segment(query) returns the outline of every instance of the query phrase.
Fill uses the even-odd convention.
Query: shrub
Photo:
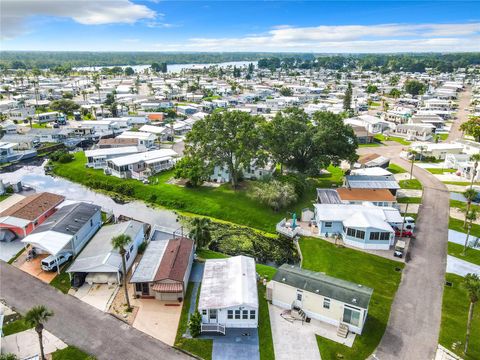
[[[143,254],[147,246],[147,242],[145,241],[143,241],[138,247],[138,252],[139,254]]]
[[[297,200],[297,195],[295,192],[295,188],[292,184],[285,182],[281,182],[277,180],[273,180],[269,182],[260,182],[252,186],[248,194],[249,197],[253,199],[258,199],[262,203],[270,207],[275,211],[278,211],[286,207]]]
[[[69,153],[64,153],[58,158],[58,162],[63,163],[68,163],[73,161],[74,159],[74,155]]]
[[[155,203],[157,199],[157,195],[155,194],[151,194],[149,198],[149,201],[153,203]]]
[[[194,338],[198,337],[201,333],[201,319],[202,321],[201,315],[197,309],[190,317],[190,321],[189,319],[188,325],[190,332],[191,336]]]

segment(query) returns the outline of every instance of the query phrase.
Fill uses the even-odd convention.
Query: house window
[[[132,252],[134,248],[134,247],[133,243],[130,247],[129,251]]]
[[[235,310],[235,319],[240,319],[240,310]]]
[[[324,298],[323,304],[323,308],[328,309],[330,309],[330,299],[328,298]]]
[[[381,233],[380,234],[380,240],[389,240],[390,238],[390,233],[388,232],[383,232]]]
[[[253,319],[251,320],[255,319],[256,314],[255,310],[250,310],[250,319]]]
[[[242,319],[248,319],[248,315],[249,311],[247,310],[243,310],[242,313]]]
[[[332,222],[325,222],[325,228],[331,228],[332,226]]]
[[[380,233],[378,232],[371,232],[370,235],[369,239],[372,240],[379,240],[380,236]]]
[[[202,315],[206,316],[207,314],[207,310],[205,309],[202,310]]]
[[[233,310],[228,310],[227,313],[227,318],[229,319],[233,319]]]
[[[130,254],[128,251],[125,255],[126,261],[128,261],[130,256]]]
[[[365,231],[360,230],[356,230],[356,235],[355,237],[359,239],[364,239],[365,237]]]
[[[135,283],[135,287],[137,292],[141,292],[142,290],[142,283]]]
[[[297,291],[297,301],[302,301],[303,294],[302,293]]]
[[[355,237],[355,234],[356,230],[351,228],[347,228],[347,236],[354,237]]]

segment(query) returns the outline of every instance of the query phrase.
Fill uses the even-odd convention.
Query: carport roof
[[[72,239],[72,235],[65,234],[54,231],[43,231],[45,232],[33,233],[21,240],[24,244],[25,243],[31,244],[32,246],[40,248],[54,256],[62,252]]]

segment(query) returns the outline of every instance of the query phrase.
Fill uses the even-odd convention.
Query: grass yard
[[[394,174],[404,173],[408,172],[405,169],[395,164],[391,163],[390,163],[387,169],[389,171]]]
[[[426,168],[424,169],[433,174],[440,175],[441,175],[445,173],[454,173],[457,171],[453,169],[435,168]]]
[[[410,179],[408,180],[401,180],[400,179],[399,184],[402,189],[407,189],[422,190],[422,184],[416,179]]]
[[[62,292],[62,293],[67,294],[71,286],[69,274],[64,271],[66,270],[68,265],[70,265],[70,263],[69,262],[67,266],[66,264],[61,271],[50,283],[50,285],[56,288]]]
[[[95,360],[95,357],[92,356],[73,346],[68,346],[67,348],[55,351],[52,355],[52,360]]]
[[[477,303],[475,307],[471,330],[469,350],[466,355],[462,353],[465,339],[469,305],[469,301],[467,293],[463,286],[463,277],[454,274],[446,273],[446,280],[452,283],[452,287],[446,286],[444,288],[442,311],[442,318],[439,339],[439,343],[459,356],[466,360],[480,359],[480,308]]]
[[[467,203],[457,200],[452,200],[451,198],[450,203],[450,207],[461,209],[461,210],[466,211]],[[471,209],[475,209],[477,212],[480,211],[480,206],[473,204],[471,204]]]
[[[462,225],[464,225],[464,221],[462,220],[450,217],[449,220],[449,229],[450,229],[465,233],[467,232],[467,229]],[[480,237],[480,225],[474,224],[472,224],[470,235],[477,237]]]
[[[0,201],[2,201],[9,197],[11,194],[6,193],[1,195],[0,196]]]
[[[462,254],[464,246],[456,243],[448,242],[448,254],[452,256],[456,257],[462,260],[478,265],[480,265],[480,250],[469,248],[468,248],[464,257]]]
[[[186,332],[188,324],[188,314],[193,287],[193,283],[189,281],[183,304],[182,311],[180,319],[175,342],[175,346],[183,350],[200,357],[201,358],[207,360],[212,360],[212,353],[213,341],[206,339],[193,339],[183,338],[182,335]]]
[[[400,198],[397,198],[397,202],[407,204],[405,203],[414,204],[419,204],[422,202],[422,198],[420,197],[404,197]]]
[[[6,336],[18,333],[32,328],[32,326],[31,326],[25,322],[23,317],[20,317],[20,318],[8,324],[4,324],[2,330],[4,336]]]
[[[368,318],[361,336],[357,336],[352,349],[321,337],[317,337],[320,352],[323,359],[340,359],[349,360],[366,359],[375,349],[378,345],[386,328],[393,299],[401,279],[401,272],[396,272],[395,268],[403,268],[404,264],[352,249],[339,247],[319,239],[309,238],[301,238],[300,243],[304,259],[302,268],[320,272],[324,272],[329,275],[364,285],[374,289],[370,305]]]
[[[375,139],[382,142],[385,141],[394,141],[399,143],[403,145],[409,145],[412,143],[400,137],[388,136],[387,138],[385,135],[381,134],[378,134],[374,136]]]
[[[110,184],[114,186],[120,184],[128,184],[132,186],[134,192],[132,197],[141,200],[183,212],[206,216],[248,226],[269,232],[274,232],[276,224],[286,212],[276,212],[254,200],[248,197],[245,190],[232,190],[228,184],[215,188],[208,187],[188,188],[166,183],[173,177],[173,171],[167,171],[152,177],[148,185],[136,180],[127,180],[105,175],[102,170],[95,170],[85,167],[86,158],[83,152],[75,153],[75,161],[65,164],[55,163],[54,168],[54,174],[87,186],[97,181]],[[315,187],[327,187],[338,186],[342,183],[343,173],[339,168],[329,167],[330,173],[311,180],[312,183],[305,195],[296,204],[286,211],[299,210],[306,207],[311,207],[316,195]]]

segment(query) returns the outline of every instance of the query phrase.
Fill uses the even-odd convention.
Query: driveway
[[[7,262],[11,259],[23,248],[25,244],[20,242],[19,240],[14,240],[10,242],[0,241],[0,260]]]
[[[27,251],[26,251],[20,255],[16,262],[14,262],[14,266],[18,267],[19,269],[40,280],[46,283],[50,283],[58,274],[54,271],[47,272],[41,269],[41,261],[45,258],[49,256],[48,254],[43,254],[39,255],[35,258],[29,261],[26,261]]]
[[[2,344],[1,349],[3,354],[12,353],[21,359],[26,359],[39,354],[40,352],[38,336],[34,329],[31,329],[14,334],[2,338]],[[43,342],[45,354],[49,354],[54,352],[59,349],[63,349],[67,347],[67,345],[51,333],[45,330],[43,333]]]
[[[104,312],[108,311],[113,300],[115,296],[119,289],[117,285],[99,284],[89,284],[85,283],[72,295],[90,305]]]
[[[177,330],[180,319],[183,303],[168,301],[160,301],[156,299],[132,299],[132,306],[136,306],[139,308],[132,326],[137,329],[171,346],[174,345]]]
[[[34,278],[12,266],[0,260],[0,294],[7,304],[16,308],[19,312],[24,313],[34,306],[40,304],[44,304],[56,314],[46,323],[46,329],[52,333],[57,334],[63,342],[80,348],[101,360],[122,359],[149,360],[158,360],[189,359],[190,357],[179,351],[135,329],[123,322],[86,304],[72,296],[63,294],[54,288]]]
[[[463,277],[469,273],[477,273],[480,277],[480,266],[466,261],[453,256],[447,255],[447,273],[453,273],[459,275]],[[479,251],[477,250],[472,250],[472,249],[468,251]]]
[[[258,329],[244,329],[238,328],[240,329],[227,329],[225,336],[221,335],[208,337],[203,335],[202,338],[209,338],[213,339],[212,360],[259,360],[260,357],[259,352],[259,348]]]
[[[464,246],[467,235],[467,234],[453,230],[448,229],[448,241],[451,242]],[[477,242],[477,238],[474,236],[470,236],[468,242],[470,247],[471,247]],[[476,248],[480,250],[480,240]]]
[[[460,125],[464,122],[468,120],[469,111],[463,110],[469,106],[471,98],[471,88],[467,87],[465,91],[461,92],[459,98],[459,106],[458,110],[456,114],[457,120],[452,124],[447,141],[451,142],[462,138],[463,133],[460,129]]]

